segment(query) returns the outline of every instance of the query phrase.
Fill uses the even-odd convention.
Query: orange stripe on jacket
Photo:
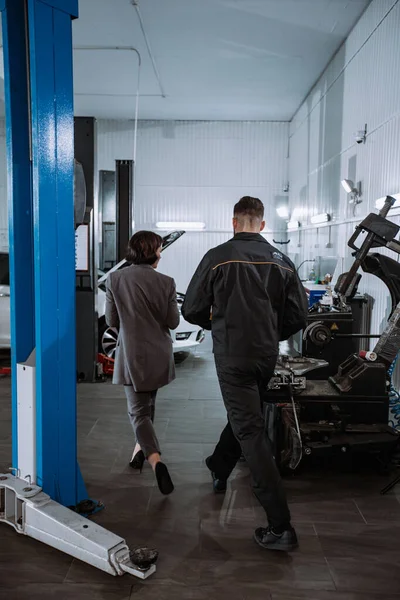
[[[277,263],[269,261],[263,262],[241,261],[243,260],[231,260],[218,264],[211,269],[215,270],[220,267],[229,264],[233,263],[237,263],[255,265],[266,265],[268,264],[277,266],[282,269],[286,270],[293,273],[293,269],[280,265]]]

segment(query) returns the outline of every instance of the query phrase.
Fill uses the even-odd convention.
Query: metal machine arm
[[[349,271],[341,275],[338,279],[335,290],[339,296],[345,297],[349,297],[357,286],[361,277],[358,271],[372,248],[387,247],[397,252],[400,245],[394,240],[400,229],[400,227],[386,219],[389,211],[395,202],[393,197],[387,195],[385,203],[378,215],[371,213],[357,226],[355,231],[348,243],[349,247],[356,251],[354,253],[355,260]],[[360,247],[356,247],[355,243],[360,234],[365,231],[367,235]]]
[[[392,315],[397,306],[400,302],[400,263],[393,259],[385,255],[378,253],[371,253],[363,260],[362,269],[364,272],[375,276],[383,282],[389,290],[392,306],[390,315]],[[399,242],[392,242],[392,244],[397,243]],[[394,250],[391,246],[390,249]]]

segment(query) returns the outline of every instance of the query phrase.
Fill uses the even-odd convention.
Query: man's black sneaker
[[[222,479],[219,479],[209,466],[210,464],[211,457],[207,457],[205,461],[207,468],[210,470],[213,482],[213,487],[214,493],[218,494],[222,494],[226,492],[227,486],[227,481]]]
[[[295,550],[298,546],[297,536],[295,531],[292,527],[279,534],[275,533],[271,527],[266,528],[259,528],[255,531],[254,538],[257,543],[265,549],[289,552]]]

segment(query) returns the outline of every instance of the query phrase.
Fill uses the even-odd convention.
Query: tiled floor
[[[146,545],[157,547],[160,553],[157,573],[144,583],[129,577],[113,578],[30,539],[22,538],[4,524],[0,529],[0,597],[12,600],[90,600],[220,600],[389,600],[400,599],[400,505],[395,491],[382,498],[378,491],[387,481],[370,470],[362,474],[331,472],[304,472],[286,480],[293,520],[299,535],[301,548],[291,555],[276,555],[262,550],[252,540],[253,529],[266,521],[251,493],[247,468],[242,464],[236,471],[225,497],[212,495],[209,474],[203,464],[225,422],[225,417],[208,344],[179,366],[177,380],[161,392],[158,401],[156,422],[165,458],[177,489],[168,499],[160,495],[148,466],[141,475],[128,468],[133,439],[126,415],[123,390],[109,384],[79,385],[79,451],[81,468],[91,497],[105,501],[106,509],[95,517],[96,521],[125,538],[131,547]],[[0,380],[0,470],[10,465],[10,399],[9,380]]]

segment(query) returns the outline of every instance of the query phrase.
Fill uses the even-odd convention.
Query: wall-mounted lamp
[[[300,222],[296,221],[289,221],[287,224],[287,230],[290,231],[295,230],[300,228]]]
[[[331,215],[326,213],[322,213],[312,216],[311,219],[310,218],[312,224],[320,224],[328,222],[331,220]]]
[[[283,205],[276,207],[276,209],[277,215],[281,218],[287,219],[289,216],[289,210],[287,206]]]
[[[361,192],[360,188],[361,187],[357,188],[352,180],[347,179],[343,179],[341,182],[342,187],[343,187],[347,194],[350,194],[350,204],[358,204],[362,202],[360,198]]]
[[[390,194],[396,201],[390,210],[390,211],[393,215],[393,210],[398,209],[400,208],[400,193],[396,193],[398,194]],[[386,199],[386,196],[376,200],[375,205],[376,209],[380,210],[382,209]]]
[[[205,226],[205,222],[157,222],[156,227],[157,229],[166,231],[171,230],[189,230],[196,231],[204,230]]]
[[[366,142],[367,130],[367,125],[366,123],[363,130],[358,130],[358,131],[354,133],[354,139],[357,144],[361,144]]]

